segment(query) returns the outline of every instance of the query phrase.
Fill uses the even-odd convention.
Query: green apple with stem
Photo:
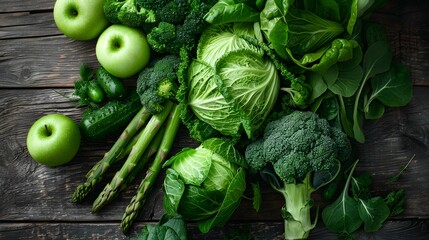
[[[129,78],[141,71],[148,63],[150,58],[150,48],[147,42],[145,34],[139,29],[123,25],[116,24],[108,27],[99,37],[96,44],[96,56],[99,63],[111,74],[119,78]]]
[[[41,117],[33,123],[29,130],[26,141],[28,151],[34,160],[46,166],[52,167],[66,164],[74,158],[77,153],[80,146],[81,137],[78,125],[69,117],[58,113],[52,113]]]
[[[53,11],[54,20],[58,29],[65,35],[76,40],[91,40],[97,38],[109,24],[107,18],[105,17],[103,8],[104,0],[56,0]]]

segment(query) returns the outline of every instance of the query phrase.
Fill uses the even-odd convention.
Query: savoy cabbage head
[[[182,101],[183,118],[184,122],[190,130],[191,136],[200,141],[214,136],[200,131],[207,131],[211,133],[238,138],[244,134],[250,139],[255,138],[264,121],[276,102],[280,87],[280,76],[273,61],[258,47],[247,41],[248,38],[260,39],[259,31],[255,29],[253,24],[234,24],[212,25],[203,32],[199,42],[195,59],[191,60],[185,71],[178,75],[182,86],[177,97]],[[196,116],[196,118],[189,117],[190,114]]]

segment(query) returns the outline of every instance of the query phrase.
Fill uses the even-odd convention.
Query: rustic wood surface
[[[73,83],[78,77],[79,65],[84,62],[98,67],[95,55],[95,41],[74,41],[62,35],[57,29],[52,17],[53,0],[23,1],[0,0],[0,239],[126,239],[135,235],[144,224],[156,222],[163,213],[162,204],[161,175],[130,235],[124,236],[118,228],[122,214],[137,187],[137,183],[131,186],[99,214],[91,214],[90,209],[96,194],[91,195],[83,204],[72,204],[70,198],[76,186],[84,180],[85,174],[113,143],[114,136],[100,143],[83,142],[80,151],[73,161],[63,167],[49,168],[38,164],[30,158],[25,143],[26,135],[31,124],[38,118],[46,114],[56,112],[69,116],[77,122],[82,117],[82,109],[75,108],[75,103],[70,99]],[[429,92],[429,1],[404,1],[394,0],[389,2],[373,15],[373,19],[387,28],[396,60],[408,66],[415,86],[414,97],[408,106],[400,108],[389,108],[381,120],[366,123],[365,129],[367,140],[365,144],[358,144],[360,162],[358,171],[369,171],[374,179],[374,192],[383,196],[393,189],[404,188],[406,192],[406,209],[404,213],[389,220],[378,233],[359,235],[359,239],[429,239]],[[189,229],[191,237],[195,239],[221,239],[226,232],[235,229],[249,229],[257,239],[282,239],[283,225],[279,211],[283,203],[280,196],[264,185],[262,210],[258,213],[254,212],[249,201],[244,200],[229,223],[222,229],[216,229],[208,235],[202,235],[191,222]],[[184,147],[198,146],[197,142],[189,139],[186,128],[182,127],[176,140],[172,154]],[[406,173],[398,182],[388,183],[388,178],[394,175],[414,154],[415,156]],[[336,239],[320,224],[311,234],[310,239]],[[127,84],[133,85],[134,80],[128,79]],[[410,132],[415,133],[413,137],[408,136]]]

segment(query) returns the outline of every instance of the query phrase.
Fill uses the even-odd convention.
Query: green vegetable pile
[[[383,0],[326,0],[322,1],[300,0],[105,0],[104,11],[110,22],[142,29],[147,35],[147,40],[152,51],[150,63],[138,74],[135,88],[122,85],[121,79],[115,78],[101,67],[94,72],[84,64],[80,71],[81,79],[75,83],[75,95],[79,97],[78,107],[88,105],[91,109],[85,113],[80,125],[86,139],[96,141],[113,135],[115,131],[122,132],[112,147],[88,173],[85,182],[78,186],[72,197],[73,202],[82,202],[106,177],[113,164],[123,164],[93,202],[92,212],[98,212],[130,185],[142,170],[146,173],[122,218],[121,229],[124,233],[129,231],[162,169],[167,173],[163,182],[165,215],[157,225],[144,227],[138,239],[186,239],[185,221],[196,222],[201,232],[205,233],[228,222],[250,186],[253,192],[253,204],[257,211],[262,203],[258,180],[263,180],[284,197],[284,207],[279,210],[284,220],[284,239],[307,239],[317,222],[318,208],[315,218],[310,214],[315,203],[311,197],[314,192],[321,190],[325,206],[321,212],[323,222],[328,229],[342,236],[351,237],[362,225],[364,231],[372,232],[380,229],[388,217],[399,214],[404,210],[404,191],[399,189],[384,197],[372,196],[370,186],[372,181],[368,174],[352,176],[358,162],[353,146],[365,142],[364,126],[366,121],[382,118],[386,107],[405,106],[412,98],[413,84],[406,67],[394,61],[386,32],[381,26],[370,21],[371,13],[383,4]],[[191,137],[201,144],[196,148],[185,148],[170,158],[169,154],[181,124],[188,128]]]

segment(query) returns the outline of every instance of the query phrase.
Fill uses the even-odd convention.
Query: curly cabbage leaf
[[[188,105],[197,117],[207,123],[215,129],[225,135],[232,136],[237,135],[241,125],[240,116],[226,101],[222,94],[221,94],[215,81],[214,69],[201,61],[195,60],[190,64],[189,71],[189,84]]]
[[[270,58],[266,56],[261,48],[246,40],[247,37],[257,39],[253,24],[238,23],[240,24],[228,24],[209,27],[203,34],[200,40],[197,51],[197,59],[190,64],[186,75],[188,90],[187,105],[200,120],[208,124],[214,129],[227,136],[238,138],[245,132],[248,138],[254,138],[261,125],[274,105],[280,88],[280,78],[276,67]]]
[[[164,197],[164,205],[167,212],[172,215],[179,214],[185,217],[187,220],[196,221],[201,232],[206,233],[215,227],[222,227],[230,218],[239,204],[246,188],[246,180],[245,169],[235,162],[243,162],[244,158],[234,147],[230,142],[217,138],[212,138],[205,141],[198,147],[194,149],[190,148],[185,149],[168,160],[164,166],[171,166],[167,170],[167,174],[164,183],[165,194]]]
[[[264,57],[248,49],[242,49],[230,52],[222,57],[216,64],[216,80],[220,91],[227,101],[239,115],[246,134],[251,139],[255,137],[255,133],[260,128],[263,123],[262,119],[266,119],[277,99],[280,85],[280,78],[277,70],[271,59]]]
[[[252,24],[247,24],[235,24],[213,25],[206,29],[200,39],[197,50],[197,59],[205,62],[214,67],[217,60],[227,53],[234,50],[241,49],[250,49],[261,54],[263,54],[261,50],[241,37],[243,35],[251,37],[255,37],[255,32]]]

